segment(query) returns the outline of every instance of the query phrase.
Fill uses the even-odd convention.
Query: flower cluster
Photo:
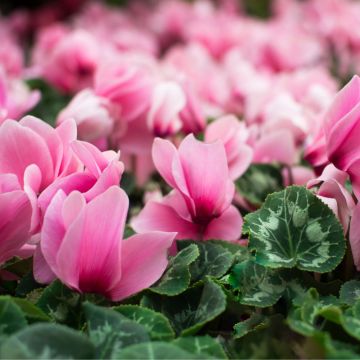
[[[35,13],[28,12],[16,13],[0,22],[0,206],[3,217],[0,228],[0,260],[2,264],[14,256],[34,256],[34,278],[41,283],[48,283],[57,278],[76,291],[101,293],[113,300],[121,300],[154,284],[162,275],[168,265],[168,252],[175,254],[177,250],[174,239],[206,240],[217,239],[246,245],[242,235],[243,219],[240,211],[252,212],[260,205],[246,196],[237,182],[256,164],[277,165],[283,185],[305,185],[331,208],[340,221],[346,235],[350,227],[350,238],[355,264],[360,270],[360,208],[357,204],[360,193],[360,149],[357,137],[360,131],[360,79],[356,75],[338,94],[339,80],[330,70],[332,57],[338,59],[337,76],[344,77],[355,70],[360,56],[360,36],[352,31],[360,16],[359,3],[342,0],[298,2],[294,0],[274,1],[272,20],[264,21],[249,17],[236,1],[212,2],[170,0],[151,5],[137,1],[124,8],[112,8],[100,3],[87,3],[68,21],[62,21],[58,8],[45,7]],[[37,118],[26,114],[40,101],[40,92],[27,87],[25,80],[40,78],[70,100],[56,115],[56,128]],[[134,174],[137,186],[143,196],[143,203],[132,206],[121,182],[123,172]],[[35,42],[26,61],[22,47],[30,31]],[[138,233],[124,239],[126,222]],[[39,19],[46,12],[52,21],[42,23]],[[354,195],[346,184],[351,181]]]

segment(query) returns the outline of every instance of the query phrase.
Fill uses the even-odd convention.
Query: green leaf
[[[287,318],[287,322],[290,328],[294,331],[304,336],[312,336],[316,333],[316,329],[312,323],[307,323],[304,319],[303,321],[301,308],[297,308],[297,309],[292,310],[289,314]]]
[[[252,313],[250,317],[249,318],[234,325],[234,329],[235,333],[234,337],[235,339],[240,338],[253,331],[254,331],[265,328],[265,327],[269,326],[269,319],[265,316],[261,314],[256,313]]]
[[[86,301],[83,305],[87,321],[90,338],[96,347],[96,357],[102,359],[111,357],[111,354],[118,349],[134,344],[145,342],[150,340],[146,329],[134,321],[129,320],[118,312],[104,307],[97,306]]]
[[[194,281],[198,281],[208,276],[215,278],[219,278],[225,274],[229,269],[233,263],[234,257],[231,252],[224,247],[218,244],[213,243],[209,241],[203,242],[197,242],[196,245],[199,249],[200,255],[190,266],[191,280]],[[178,245],[180,249],[185,249],[193,244],[193,242],[187,241],[179,241]]]
[[[167,343],[163,342],[149,342],[145,343],[133,345],[121,350],[114,352],[112,359],[142,359],[146,360],[171,359],[193,359],[200,358],[172,344]]]
[[[162,297],[156,294],[149,293],[142,298],[141,305],[162,313],[170,320],[176,333],[185,336],[194,334],[200,330],[205,324],[213,320],[221,314],[226,309],[226,297],[220,286],[216,284],[211,280],[207,280],[204,285],[199,284],[198,286],[189,289],[175,297]]]
[[[360,300],[360,281],[358,280],[352,280],[343,284],[340,290],[340,299],[344,304],[353,305],[358,300]]]
[[[205,242],[209,243],[216,244],[221,246],[227,250],[232,254],[234,258],[234,262],[240,262],[246,260],[250,257],[250,253],[247,247],[248,246],[239,245],[238,243],[228,242],[230,241],[216,240],[208,240]]]
[[[113,309],[128,318],[143,326],[147,329],[150,334],[152,340],[169,340],[173,339],[175,335],[174,331],[171,326],[169,320],[162,314],[147,308],[141,307],[137,305],[121,305],[113,308]]]
[[[283,293],[286,285],[277,270],[270,269],[257,264],[251,259],[235,265],[229,278],[229,283],[233,288],[238,290],[238,300],[241,304],[259,307],[266,307],[274,305],[279,300]]]
[[[359,346],[355,346],[351,344],[335,340],[331,338],[330,334],[323,332],[319,332],[313,337],[317,342],[322,345],[325,353],[325,357],[328,359],[358,359],[360,356],[360,350]]]
[[[220,343],[215,339],[209,336],[204,336],[200,337],[181,337],[172,342],[174,344],[186,351],[192,353],[190,354],[202,355],[206,358],[227,359],[227,357]]]
[[[360,340],[360,300],[358,300],[353,306],[345,311],[342,318],[342,324],[346,332],[358,340]]]
[[[256,262],[261,265],[274,268],[291,268],[296,267],[301,270],[312,271],[322,273],[331,271],[340,263],[345,253],[346,244],[342,227],[331,209],[309,191],[302,187],[296,186],[291,186],[280,192],[269,195],[261,209],[245,216],[244,232],[249,233],[249,249],[255,252]]]
[[[5,335],[9,335],[18,331],[25,327],[26,327],[27,323],[26,319],[23,313],[18,305],[13,301],[11,297],[7,296],[0,296],[0,336]]]
[[[149,289],[156,293],[169,296],[174,296],[179,294],[185,291],[188,287],[190,285],[191,277],[189,269],[190,264],[194,262],[198,258],[199,254],[199,248],[193,244],[180,251],[170,262],[169,267],[158,283],[154,286]]]
[[[55,324],[47,324],[43,323],[32,325],[13,335],[4,342],[0,351],[1,358],[16,359],[32,359],[69,358],[78,359],[94,357],[94,348],[91,342],[85,336],[80,333],[61,325]]]
[[[280,168],[276,166],[267,164],[252,164],[248,169],[236,182],[237,188],[242,196],[253,205],[261,205],[266,199],[267,195],[280,190],[283,189],[283,179]]]
[[[301,301],[293,301],[296,307],[291,310],[287,319],[290,328],[304,336],[315,336],[322,331],[321,330],[328,320],[329,321],[340,326],[342,322],[342,309],[338,305],[338,299],[333,296],[320,297],[316,289],[312,288],[307,291],[305,295],[301,297]]]
[[[27,300],[25,299],[19,298],[15,298],[14,296],[13,300],[19,307],[25,315],[27,319],[28,319],[30,323],[38,321],[51,321],[50,317],[46,314],[39,308]]]
[[[292,335],[287,326],[285,326],[283,317],[277,314],[268,318],[268,326],[256,329],[258,331],[252,331],[238,339],[228,342],[230,346],[227,349],[230,358],[237,359],[287,359],[294,358],[293,348],[294,348],[291,338]]]
[[[48,315],[52,319],[57,322],[66,324],[74,327],[78,327],[81,320],[81,309],[80,294],[71,290],[63,285],[60,281],[56,280],[46,288],[41,295],[36,305]]]
[[[134,174],[128,172],[124,172],[122,175],[121,180],[121,187],[128,195],[129,196],[132,194],[136,187],[136,180]]]

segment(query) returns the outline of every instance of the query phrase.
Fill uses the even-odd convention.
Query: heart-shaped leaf
[[[249,249],[255,252],[256,262],[261,265],[274,268],[284,267],[289,268],[296,267],[302,270],[313,271],[321,273],[333,270],[341,261],[345,252],[346,244],[342,227],[331,209],[312,193],[304,188],[297,186],[291,186],[280,192],[269,195],[261,209],[245,216],[244,232],[249,234]]]

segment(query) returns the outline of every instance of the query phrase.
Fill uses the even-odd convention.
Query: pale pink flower
[[[249,134],[244,122],[240,122],[235,116],[229,115],[220,118],[210,124],[205,131],[205,142],[210,143],[219,140],[223,142],[225,148],[229,170],[229,175],[231,179],[235,180],[241,176],[247,169],[252,161],[253,151],[251,147],[247,143]]]
[[[112,131],[114,121],[113,114],[115,112],[108,99],[95,95],[93,91],[89,89],[85,89],[78,93],[64,109],[59,114],[57,118],[57,124],[60,124],[69,119],[74,119],[77,126],[78,138],[89,142],[98,145],[103,139],[106,144],[106,139]]]
[[[350,218],[352,214],[355,204],[351,194],[349,192],[345,187],[345,183],[349,176],[344,172],[337,169],[334,165],[330,164],[324,170],[320,177],[309,181],[307,184],[308,189],[318,186],[316,193],[317,196],[330,207],[341,223],[345,234],[347,233],[349,226]]]
[[[182,128],[182,123],[180,119],[180,112],[185,107],[186,101],[185,94],[179,85],[174,82],[161,82],[154,87],[150,108],[147,117],[147,124],[155,136],[166,137],[176,134]]]

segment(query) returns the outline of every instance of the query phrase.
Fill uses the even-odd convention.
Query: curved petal
[[[61,164],[62,158],[64,151],[63,143],[62,142],[54,128],[49,125],[43,121],[33,116],[28,115],[22,118],[19,122],[21,125],[30,129],[37,133],[46,143],[50,153],[54,167],[54,174],[58,174]]]
[[[110,288],[120,279],[121,273],[121,244],[129,203],[126,193],[120,188],[113,186],[86,205],[75,220],[70,226],[67,231],[57,256],[57,264],[60,270],[59,274],[61,279],[69,285],[84,292],[95,292],[104,294]]]
[[[154,284],[161,276],[167,267],[168,261],[168,250],[172,244],[176,234],[175,233],[154,232],[143,234],[136,234],[123,241],[122,248],[122,277],[108,293],[113,301],[118,301],[130,296]]]
[[[55,181],[41,193],[38,199],[38,204],[42,212],[45,213],[46,210],[54,196],[60,189],[67,195],[76,190],[82,193],[85,193],[94,186],[96,180],[91,174],[87,173],[74,173],[63,178],[59,178]]]
[[[15,251],[19,249],[24,245],[30,237],[30,230],[32,210],[31,204],[28,197],[25,192],[19,190],[11,192],[0,194],[0,212],[1,216],[0,221],[0,264],[13,256]]]
[[[42,284],[48,284],[57,278],[56,277],[56,276],[47,263],[42,253],[40,246],[37,246],[37,247],[34,254],[33,263],[33,269],[34,277],[36,281]]]
[[[46,261],[53,272],[58,275],[58,269],[56,259],[57,255],[65,234],[65,226],[61,215],[62,211],[63,204],[66,198],[65,193],[60,189],[55,195],[49,205],[47,209],[44,217],[43,224],[41,231],[41,242],[40,240],[41,251]]]
[[[159,138],[155,138],[153,143],[152,152],[152,156],[154,164],[157,170],[167,183],[174,188],[177,188],[172,172],[172,165],[174,157],[177,157],[177,149],[170,141]]]
[[[360,204],[356,204],[358,205],[354,208],[352,219],[351,218],[349,237],[352,253],[354,262],[356,267],[359,272],[360,270]]]
[[[102,173],[97,180],[92,188],[90,189],[84,194],[87,201],[89,201],[105,191],[110,187],[115,185],[117,186],[120,184],[121,176],[123,172],[124,168],[123,164],[117,160],[113,160]]]
[[[211,221],[206,228],[204,235],[204,240],[215,239],[225,240],[230,241],[234,241],[239,239],[241,235],[243,223],[242,217],[240,213],[235,206],[231,205],[221,216]]]
[[[143,233],[151,231],[177,232],[176,239],[200,239],[201,237],[198,226],[190,221],[186,220],[179,215],[175,209],[168,205],[153,201],[149,201],[138,215],[131,220],[131,225],[136,232]]]
[[[229,179],[229,174],[227,160],[224,146],[220,141],[210,144],[206,144],[196,140],[194,136],[190,133],[182,142],[179,148],[179,155],[190,197],[194,201],[196,210],[196,217],[203,218],[210,217],[217,214],[218,210],[223,207],[223,203],[219,203],[219,199],[226,200],[227,183]]]
[[[52,158],[46,143],[36,132],[26,127],[21,126],[18,122],[11,120],[7,120],[0,126],[0,141],[1,145],[0,150],[0,173],[13,173],[17,175],[19,182],[23,185],[23,178],[25,170],[30,164],[36,164],[43,174],[42,183],[42,187],[46,186],[53,180],[54,174]]]

